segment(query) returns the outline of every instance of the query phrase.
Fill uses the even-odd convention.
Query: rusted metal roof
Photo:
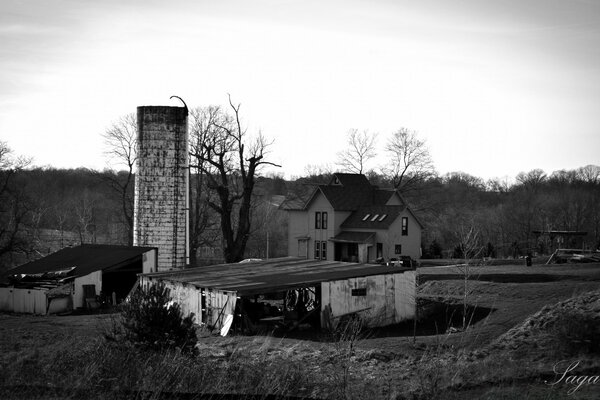
[[[225,264],[174,271],[144,274],[143,276],[152,280],[163,280],[177,282],[202,288],[237,292],[240,295],[247,295],[282,291],[291,288],[314,285],[323,282],[360,277],[400,273],[411,269],[381,265],[350,263],[346,262],[313,260],[301,258],[286,257],[282,258],[237,264]]]

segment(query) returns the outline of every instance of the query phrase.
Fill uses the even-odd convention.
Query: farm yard
[[[186,356],[175,351],[157,353],[109,340],[117,314],[46,316],[0,314],[0,397],[7,398],[262,398],[482,399],[594,399],[600,392],[600,379],[592,379],[600,373],[600,264],[535,265],[529,268],[523,265],[503,265],[470,267],[465,285],[465,269],[454,266],[419,267],[418,318],[416,325],[411,321],[388,327],[359,332],[357,327],[348,324],[346,331],[336,335],[295,332],[289,335],[217,336],[199,330],[198,355]]]

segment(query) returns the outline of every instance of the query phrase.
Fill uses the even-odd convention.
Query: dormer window
[[[379,214],[376,214],[372,217],[371,222],[372,222],[376,221],[379,216]]]
[[[379,219],[379,222],[383,221],[387,216],[387,214],[383,214]]]
[[[365,221],[370,218],[370,214],[366,214],[363,218],[362,221]]]

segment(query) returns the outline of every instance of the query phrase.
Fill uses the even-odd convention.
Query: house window
[[[366,296],[366,288],[356,288],[351,290],[351,296]]]
[[[327,212],[322,212],[322,221],[321,225],[322,229],[327,229],[327,226],[328,216]]]
[[[395,254],[398,255],[402,254],[402,248],[401,244],[396,244],[395,247]]]
[[[408,234],[408,218],[406,217],[402,217],[402,236],[407,236]]]
[[[314,244],[315,245],[314,252],[314,257],[315,259],[319,259],[320,257],[320,246],[321,242],[319,241],[315,241]]]
[[[321,212],[316,212],[315,215],[315,229],[321,229]]]
[[[327,260],[327,243],[328,242],[324,241],[322,242],[321,243],[321,259],[323,260]]]
[[[383,244],[381,243],[377,243],[376,246],[376,258],[382,258],[383,256]]]

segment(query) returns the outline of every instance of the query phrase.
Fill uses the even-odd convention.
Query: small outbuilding
[[[140,285],[145,287],[157,283],[162,283],[169,289],[174,300],[180,304],[185,314],[194,313],[196,323],[206,325],[213,329],[220,329],[233,319],[233,325],[243,330],[261,325],[296,327],[302,324],[309,324],[316,328],[328,328],[346,316],[358,314],[371,326],[384,326],[414,318],[416,292],[415,269],[375,264],[362,264],[346,262],[313,260],[303,258],[286,257],[268,260],[256,260],[234,264],[224,264],[140,275]]]
[[[98,300],[102,299],[109,303],[117,303],[126,297],[136,282],[139,274],[157,271],[157,249],[152,247],[142,247],[103,245],[82,245],[63,249],[42,258],[7,271],[0,279],[0,311],[40,314],[48,314],[66,312],[74,309],[98,306]]]

